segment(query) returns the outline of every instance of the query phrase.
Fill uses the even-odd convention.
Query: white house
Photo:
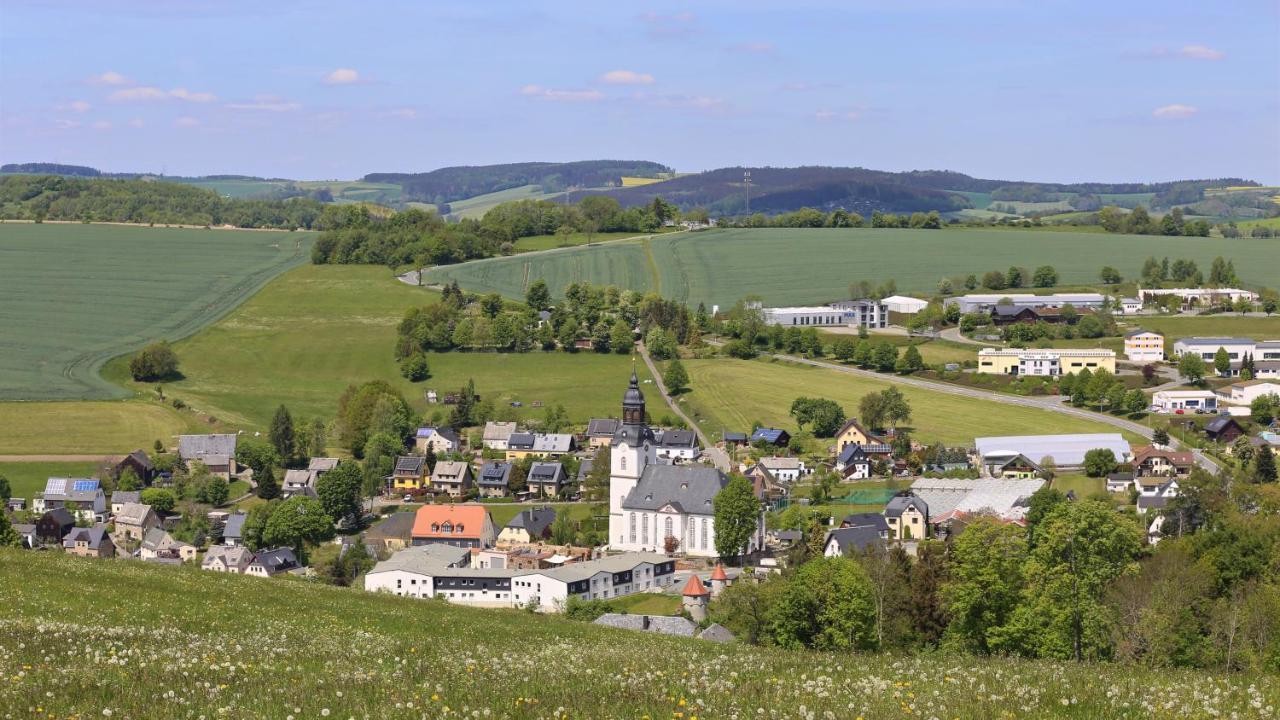
[[[1128,297],[1118,298],[1116,302],[1120,314],[1127,316],[1137,315],[1142,311],[1144,304],[1140,298]]]
[[[98,479],[92,478],[63,478],[48,478],[43,492],[37,493],[33,499],[32,509],[35,513],[42,514],[48,510],[61,507],[75,514],[78,519],[90,522],[103,519],[107,506],[105,494]]]
[[[1212,412],[1217,410],[1217,396],[1213,391],[1205,390],[1165,390],[1154,392],[1152,400],[1152,405],[1159,413],[1171,413],[1181,410],[1185,411]]]
[[[799,480],[806,472],[805,464],[799,458],[771,456],[759,458],[758,465],[769,472],[776,480],[784,482],[794,482]]]
[[[225,572],[235,574],[243,574],[254,559],[254,553],[242,546],[231,547],[214,545],[206,553],[201,564],[202,569],[217,572]]]
[[[517,422],[504,422],[488,421],[484,426],[482,442],[486,449],[501,450],[507,450],[510,436],[517,431]]]
[[[1148,289],[1138,288],[1139,297],[1142,301],[1155,300],[1168,296],[1177,296],[1181,301],[1182,310],[1188,310],[1198,307],[1207,307],[1221,305],[1229,302],[1235,303],[1242,299],[1255,304],[1259,298],[1258,294],[1250,291],[1234,288],[1182,288]]]
[[[1280,400],[1280,381],[1256,379],[1237,383],[1217,390],[1219,396],[1223,401],[1238,405],[1249,405],[1257,398],[1268,394],[1277,396]]]
[[[678,462],[690,462],[697,459],[701,454],[696,435],[692,430],[670,429],[655,432],[655,456],[659,461]]]
[[[1156,362],[1165,360],[1164,346],[1165,342],[1164,336],[1158,333],[1139,329],[1131,331],[1125,335],[1124,344],[1124,352],[1127,359],[1132,362],[1139,363]]]
[[[894,295],[884,298],[881,302],[887,311],[902,314],[914,314],[922,311],[929,305],[926,300],[906,296]]]

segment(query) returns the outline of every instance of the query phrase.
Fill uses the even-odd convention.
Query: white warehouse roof
[[[983,457],[1016,453],[1020,454],[1039,465],[1047,457],[1052,457],[1057,466],[1078,466],[1083,464],[1085,454],[1090,450],[1098,448],[1109,448],[1122,463],[1132,457],[1131,445],[1118,433],[1100,433],[1096,434],[1075,434],[984,437],[976,438],[975,446],[979,455]]]

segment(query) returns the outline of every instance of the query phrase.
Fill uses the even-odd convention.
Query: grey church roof
[[[706,466],[684,465],[647,465],[636,486],[622,501],[622,508],[638,510],[657,510],[669,504],[681,512],[704,515],[713,513],[712,502],[715,496],[727,483],[727,477],[717,469]]]

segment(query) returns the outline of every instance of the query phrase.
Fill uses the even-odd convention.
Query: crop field
[[[1056,266],[1063,284],[1093,283],[1102,264],[1112,265],[1128,276],[1136,275],[1146,256],[1190,258],[1206,269],[1217,254],[1233,260],[1245,284],[1273,284],[1280,275],[1280,243],[1261,239],[1230,240],[1174,237],[1110,235],[1064,231],[1049,233],[1019,230],[953,229],[940,231],[889,229],[734,229],[680,234],[640,241],[483,260],[434,268],[427,274],[430,282],[458,281],[464,288],[521,298],[529,282],[542,277],[556,294],[572,281],[588,281],[638,290],[654,290],[674,300],[725,307],[751,293],[774,305],[815,303],[847,298],[849,284],[863,279],[877,284],[893,277],[900,292],[932,293],[941,275],[976,274],[1017,265],[1033,268],[1047,263]]]
[[[125,392],[100,378],[99,369],[109,358],[134,350],[154,340],[183,338],[219,318],[284,270],[306,261],[311,233],[154,228],[80,224],[2,224],[0,234],[0,400],[95,399],[121,397]]]
[[[480,219],[488,210],[501,203],[519,200],[543,200],[559,198],[564,193],[544,193],[539,184],[522,186],[480,195],[449,203],[450,209],[450,214],[458,217]]]
[[[168,445],[175,444],[177,435],[188,432],[200,432],[198,420],[191,414],[180,412],[169,405],[139,400],[110,401],[8,402],[0,403],[0,454],[123,454],[139,448],[150,448],[158,438]]]
[[[589,238],[587,234],[580,232],[576,232],[564,237],[557,235],[544,235],[523,237],[516,240],[515,245],[516,252],[530,252],[565,247],[585,245],[589,242],[594,243],[600,243],[633,237],[637,237],[637,233],[629,231],[615,232],[595,233]]]
[[[1229,674],[937,655],[906,657],[788,651],[632,632],[521,611],[472,608],[281,579],[267,579],[136,562],[87,560],[66,555],[0,549],[0,586],[5,588],[7,610],[0,622],[0,707],[14,717],[138,718],[164,716],[224,718],[510,718],[768,718],[774,720],[825,718],[1122,718],[1262,717],[1280,702],[1280,685],[1274,675]]]
[[[479,393],[501,405],[522,402],[518,417],[540,418],[545,411],[534,404],[563,403],[571,419],[584,423],[593,415],[616,412],[632,363],[627,356],[587,353],[433,353],[428,356],[432,377],[416,385],[401,378],[393,356],[396,326],[408,308],[437,301],[439,294],[398,282],[386,268],[353,265],[323,266],[305,265],[285,274],[218,323],[175,345],[185,379],[165,385],[166,393],[236,426],[265,429],[279,403],[287,405],[297,419],[332,418],[344,387],[380,378],[396,386],[425,417],[448,412],[444,405],[427,405],[424,390],[454,391],[473,378]],[[124,359],[117,359],[104,371],[110,379],[141,391],[148,389],[128,380]]]
[[[861,396],[892,386],[887,380],[864,378],[825,369],[780,362],[718,359],[684,361],[690,377],[690,391],[678,397],[707,434],[718,438],[723,430],[748,432],[754,422],[795,431],[795,420],[788,415],[792,400],[801,396],[828,398],[839,403],[848,415],[856,417]],[[1114,432],[1113,426],[1030,407],[1023,407],[898,385],[913,410],[910,426],[914,438],[923,442],[938,441],[953,445],[970,445],[976,436],[1093,432]]]
[[[381,204],[394,204],[401,199],[401,186],[388,183],[372,183],[358,180],[346,181],[309,181],[230,179],[191,179],[179,181],[186,184],[211,190],[223,196],[242,199],[267,196],[293,185],[308,191],[312,191],[327,188],[333,195],[335,202],[371,202]]]
[[[1280,315],[1266,316],[1245,316],[1234,314],[1220,314],[1205,316],[1140,316],[1128,320],[1136,327],[1153,330],[1165,334],[1167,347],[1171,350],[1174,340],[1184,337],[1198,336],[1207,337],[1237,336],[1250,337],[1256,340],[1280,339]]]

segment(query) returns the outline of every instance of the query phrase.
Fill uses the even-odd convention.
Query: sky
[[[65,162],[119,172],[242,174],[301,179],[353,179],[371,172],[420,172],[451,165],[602,159],[654,160],[686,173],[726,166],[839,165],[889,170],[946,169],[999,180],[1143,181],[1236,176],[1280,185],[1280,4],[1275,1],[907,0],[664,2],[427,2],[287,0],[240,2],[136,0],[5,0],[0,5],[0,162]]]

